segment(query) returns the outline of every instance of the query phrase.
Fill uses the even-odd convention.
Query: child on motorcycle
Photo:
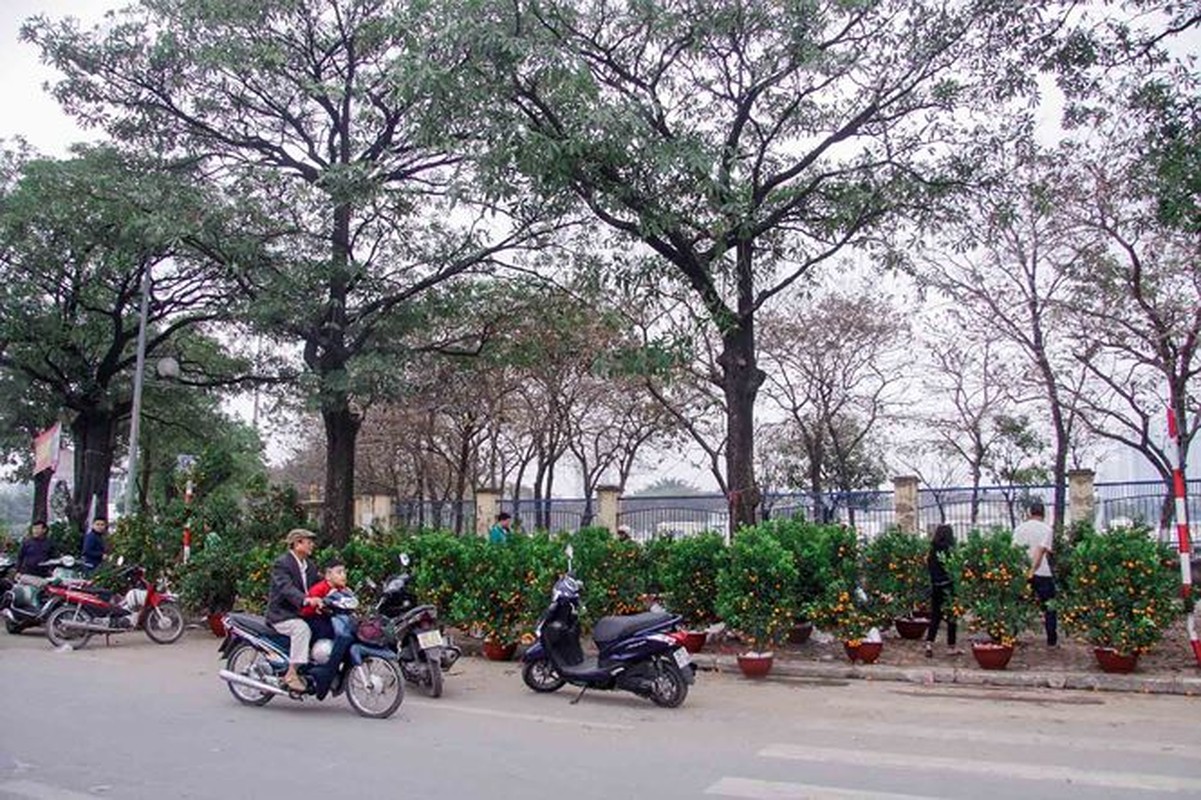
[[[321,606],[307,605],[301,609],[301,615],[309,624],[313,632],[313,640],[350,635],[350,630],[346,619],[339,616],[331,617]],[[306,598],[324,598],[332,592],[347,590],[347,571],[343,561],[333,558],[324,565],[323,579],[312,585],[306,594]]]

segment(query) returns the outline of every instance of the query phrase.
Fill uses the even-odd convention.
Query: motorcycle
[[[428,604],[418,604],[410,588],[411,577],[407,569],[411,562],[407,553],[402,553],[399,558],[404,571],[388,579],[376,607],[376,613],[381,616],[391,644],[396,647],[400,666],[405,679],[416,685],[424,686],[432,698],[440,697],[443,689],[443,672],[449,670],[461,655],[461,650],[444,632],[443,626],[439,623],[437,608]]]
[[[14,584],[13,580],[15,573],[16,560],[6,553],[0,553],[0,608],[4,607],[4,597],[12,588]]]
[[[553,586],[551,603],[542,615],[535,630],[536,641],[523,655],[522,677],[528,687],[538,693],[554,692],[569,683],[582,689],[572,702],[577,703],[588,689],[629,691],[662,707],[674,708],[682,704],[695,677],[696,668],[683,644],[687,634],[676,629],[683,619],[679,615],[655,611],[625,616],[602,617],[593,629],[593,638],[599,652],[596,657],[585,657],[580,642],[579,612],[582,583],[571,571],[572,548],[567,546],[568,570]]]
[[[95,634],[113,635],[142,629],[155,644],[170,644],[178,641],[184,633],[185,620],[176,598],[163,583],[149,581],[144,567],[133,565],[119,570],[117,575],[129,589],[123,593],[111,591],[92,585],[48,585],[45,591],[60,603],[47,617],[45,625],[48,640],[57,647],[68,645],[76,649],[84,647]]]
[[[226,659],[226,668],[218,672],[238,702],[253,706],[264,706],[276,696],[287,696],[297,701],[311,695],[320,700],[345,692],[350,705],[361,716],[383,719],[391,716],[403,702],[404,689],[396,652],[388,647],[382,628],[366,622],[356,625],[351,614],[358,608],[358,600],[349,592],[334,592],[323,599],[325,607],[335,615],[335,639],[319,639],[311,645],[310,662],[298,668],[298,673],[307,686],[305,692],[293,692],[283,683],[283,676],[288,669],[289,637],[272,629],[261,616],[232,612],[223,617],[227,635],[217,651]]]
[[[11,634],[19,634],[26,629],[44,625],[51,613],[61,605],[61,597],[53,591],[54,587],[65,586],[83,587],[90,582],[77,571],[81,564],[72,556],[66,556],[41,562],[40,566],[51,568],[51,576],[47,578],[18,575],[12,580],[0,600],[0,613],[4,616],[6,630]]]

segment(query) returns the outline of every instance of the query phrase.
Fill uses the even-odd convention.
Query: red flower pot
[[[902,638],[908,640],[916,640],[921,638],[927,632],[929,625],[929,619],[925,618],[909,617],[901,617],[894,620],[897,631]]]
[[[517,642],[503,643],[496,642],[489,640],[484,640],[482,647],[483,653],[487,659],[495,661],[510,661],[516,652]]]
[[[223,620],[225,612],[214,612],[207,615],[207,621],[210,629],[214,635],[219,638],[224,638],[226,635],[226,629]]]
[[[870,664],[875,662],[881,654],[883,646],[883,642],[867,642],[865,641],[855,645],[849,642],[844,642],[844,649],[848,657],[852,663],[858,661],[864,664]]]
[[[1093,652],[1102,670],[1107,673],[1113,673],[1124,674],[1133,672],[1137,666],[1138,654],[1125,655],[1118,652],[1112,648],[1096,647]]]
[[[1014,649],[1013,645],[1007,645],[988,642],[990,643],[973,643],[972,652],[977,662],[982,669],[993,670],[1001,670],[1005,669],[1013,654]]]
[[[788,635],[788,642],[795,644],[804,644],[810,637],[814,628],[813,623],[807,620],[796,623],[790,631]]]
[[[774,655],[770,654],[743,654],[737,656],[738,665],[745,677],[752,678],[761,678],[767,675],[770,671],[773,664]]]
[[[683,644],[686,650],[690,653],[699,653],[703,648],[707,639],[707,631],[687,631]]]

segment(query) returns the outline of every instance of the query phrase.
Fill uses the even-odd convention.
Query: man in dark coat
[[[18,555],[17,564],[17,573],[44,578],[49,576],[50,567],[43,567],[42,563],[53,558],[53,543],[48,539],[46,523],[40,519],[32,523],[29,533],[22,542]]]
[[[290,637],[289,665],[284,677],[285,684],[294,691],[305,691],[307,685],[297,672],[297,666],[308,663],[311,634],[310,626],[301,616],[300,611],[305,605],[320,606],[322,600],[318,597],[305,597],[309,587],[320,580],[317,568],[310,558],[315,546],[315,533],[300,528],[290,531],[286,539],[288,552],[275,561],[272,567],[266,620],[274,629]]]

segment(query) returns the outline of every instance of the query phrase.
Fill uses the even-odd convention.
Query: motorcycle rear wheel
[[[365,656],[361,665],[351,667],[346,679],[346,691],[348,702],[359,715],[377,719],[385,719],[394,714],[404,699],[404,681],[399,668],[394,661],[374,656]]]
[[[652,678],[650,698],[657,706],[668,708],[674,708],[680,706],[688,695],[688,684],[676,663],[672,660],[663,657],[655,666],[657,674]]]
[[[440,658],[430,659],[426,658],[426,664],[428,679],[427,686],[430,697],[434,698],[438,698],[442,695],[443,687],[443,677]]]
[[[242,676],[260,680],[264,671],[269,674],[272,670],[268,661],[258,650],[246,644],[238,644],[228,655],[226,665],[228,670]],[[275,694],[260,691],[248,686],[227,681],[227,686],[235,698],[243,704],[259,707],[264,706],[274,698]],[[256,665],[261,668],[257,670],[253,669]]]
[[[48,617],[45,624],[47,638],[56,647],[68,645],[74,649],[80,649],[86,646],[93,634],[88,631],[68,630],[62,627],[63,622],[70,620],[81,622],[92,622],[92,617],[79,606],[71,604],[66,604],[58,607]]]
[[[183,635],[185,630],[185,622],[182,612],[176,603],[170,602],[164,602],[148,611],[144,623],[144,629],[148,637],[157,644],[171,644],[178,641]]]
[[[526,685],[535,692],[544,693],[554,692],[563,687],[566,681],[551,662],[547,659],[538,659],[538,660],[526,663],[522,670],[522,678]]]

